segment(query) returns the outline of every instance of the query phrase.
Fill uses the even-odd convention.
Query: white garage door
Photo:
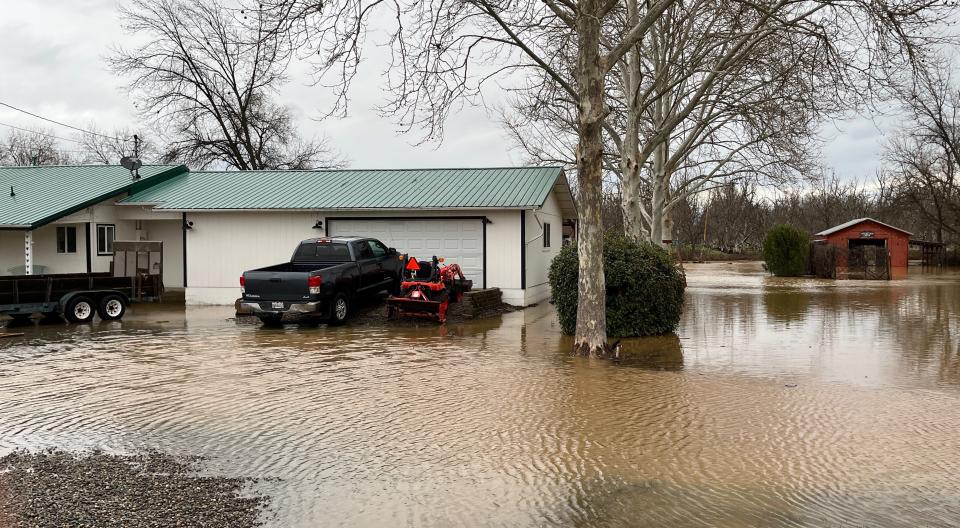
[[[445,258],[447,263],[459,263],[467,279],[473,280],[476,287],[483,287],[483,226],[481,219],[346,219],[328,218],[327,223],[329,236],[357,236],[375,238],[396,249],[401,253],[408,253],[412,256],[426,259],[435,256]]]

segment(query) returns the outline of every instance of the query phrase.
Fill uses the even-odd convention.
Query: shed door
[[[355,236],[375,238],[396,249],[402,254],[407,253],[419,259],[428,259],[434,256],[445,258],[447,263],[458,263],[463,270],[466,278],[472,280],[477,288],[483,287],[483,227],[481,219],[399,219],[381,218],[359,219],[355,218],[347,219],[327,218],[328,236]]]

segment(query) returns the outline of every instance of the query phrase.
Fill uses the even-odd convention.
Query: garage
[[[520,307],[549,299],[548,275],[550,264],[563,245],[558,233],[578,216],[562,167],[496,167],[452,169],[363,169],[308,171],[191,171],[127,197],[117,205],[141,212],[151,211],[164,218],[179,216],[182,234],[185,298],[187,305],[233,304],[239,292],[238,278],[244,271],[288,261],[293,248],[302,240],[326,236],[361,236],[375,238],[416,258],[442,257],[449,263],[458,263],[476,287],[501,289],[503,301]]]
[[[443,257],[449,263],[456,263],[460,265],[467,279],[473,280],[475,285],[485,288],[485,228],[484,217],[455,217],[417,218],[402,217],[370,218],[347,218],[327,217],[327,236],[359,236],[375,238],[396,249],[401,253],[407,253],[418,258]]]

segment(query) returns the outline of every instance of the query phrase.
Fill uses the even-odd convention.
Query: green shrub
[[[782,224],[773,227],[767,234],[763,246],[763,256],[767,270],[777,276],[799,276],[804,274],[806,270],[809,251],[809,240],[807,234],[798,228],[788,224]]]
[[[621,235],[606,237],[604,251],[604,269],[607,293],[606,306],[607,335],[613,337],[630,337],[662,334],[674,331],[680,321],[686,277],[666,250],[649,243],[635,243]],[[579,266],[576,246],[572,244],[564,247],[551,264],[549,275],[552,297],[563,332],[572,335],[576,329]]]

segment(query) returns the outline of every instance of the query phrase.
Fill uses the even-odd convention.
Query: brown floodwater
[[[268,329],[232,321],[230,309],[136,306],[123,322],[27,327],[24,337],[0,340],[0,455],[18,447],[129,451],[150,447],[173,453],[209,457],[209,472],[268,478],[255,486],[272,497],[270,526],[957,526],[960,514],[960,272],[925,274],[913,269],[908,279],[890,282],[831,281],[767,278],[756,263],[689,265],[685,312],[677,335],[623,342],[630,357],[619,364],[570,356],[549,304],[462,325],[385,328],[373,326]]]

